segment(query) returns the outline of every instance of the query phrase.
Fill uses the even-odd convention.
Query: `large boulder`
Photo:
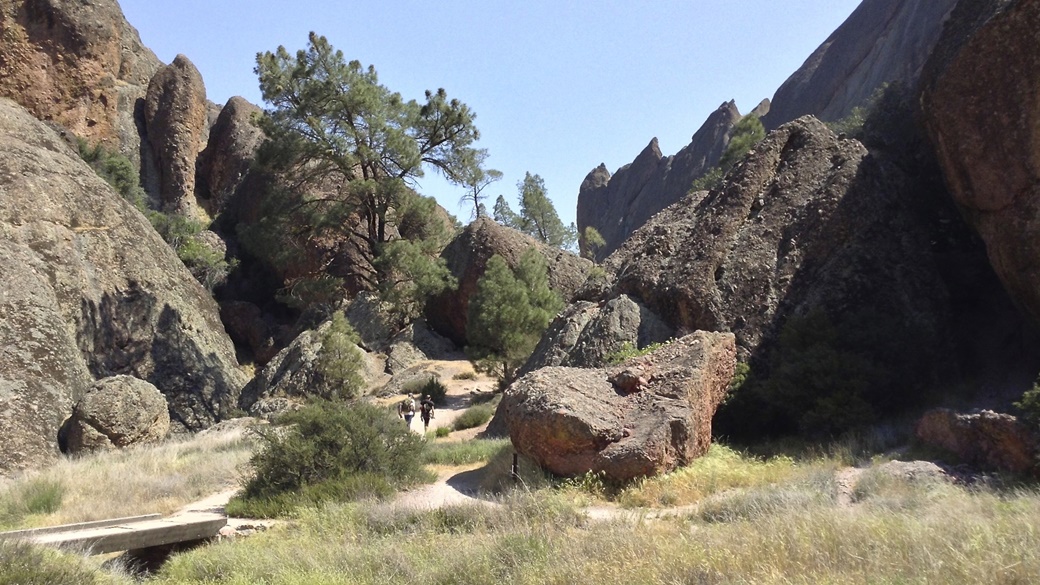
[[[551,323],[520,373],[524,374],[542,367],[553,366],[598,367],[605,365],[609,358],[625,350],[643,349],[653,344],[665,342],[674,336],[675,330],[655,314],[628,295],[621,295],[600,303],[581,301],[574,303]]]
[[[110,449],[157,442],[165,438],[170,430],[170,419],[168,406],[163,395],[154,385],[131,376],[119,375],[100,380],[93,384],[75,406],[71,416],[63,426],[67,452],[74,453]]]
[[[208,126],[208,104],[202,76],[188,58],[178,54],[173,63],[160,69],[150,81],[144,105],[144,117],[155,177],[145,172],[145,188],[151,193],[156,194],[164,210],[192,216],[197,203],[195,196],[197,158],[206,145]]]
[[[805,115],[812,115],[824,121],[836,121],[848,115],[857,107],[866,104],[877,89],[889,82],[913,88],[943,29],[943,24],[958,0],[864,0],[840,27],[835,30],[781,86],[774,95],[770,111],[762,120],[768,131]]]
[[[1040,447],[1040,434],[1012,415],[985,410],[966,414],[943,408],[927,412],[916,424],[915,437],[924,444],[941,449],[954,455],[959,461],[989,469],[1023,473],[1036,472]]]
[[[216,305],[145,218],[84,164],[59,135],[11,101],[0,98],[0,262],[5,266],[0,284],[0,341],[6,349],[0,362],[0,411],[5,433],[0,434],[0,471],[36,465],[57,453],[57,429],[93,380],[124,373],[152,383],[165,394],[174,426],[198,431],[226,416],[235,406],[245,377],[238,366],[232,346],[219,319]]]
[[[98,0],[90,2],[76,2],[65,0],[5,0],[0,3],[0,30],[3,36],[0,53],[0,96],[9,98],[22,105],[38,119],[56,122],[92,143],[102,142],[134,161],[139,160],[140,139],[135,118],[136,103],[145,96],[149,81],[162,64],[151,50],[143,46],[136,30],[127,23],[116,0]]]
[[[923,78],[922,108],[930,138],[934,144],[950,191],[972,226],[982,238],[993,267],[1013,298],[1027,311],[1034,321],[1040,324],[1040,238],[1040,105],[1040,39],[1035,32],[1040,28],[1040,0],[989,0],[959,3]]]
[[[622,481],[668,472],[705,454],[710,444],[712,416],[728,390],[735,366],[735,347],[733,334],[698,332],[669,343],[651,354],[610,369],[550,367],[533,371],[509,386],[495,416],[504,422],[515,449],[554,474],[574,477],[588,472],[603,473],[609,480]]]
[[[510,267],[516,267],[523,253],[533,245],[547,260],[549,286],[565,300],[569,300],[574,292],[584,283],[593,263],[574,254],[542,243],[516,230],[505,227],[486,217],[481,217],[470,224],[447,246],[442,255],[454,277],[458,279],[458,289],[443,294],[428,303],[426,318],[432,329],[447,338],[460,347],[465,346],[469,303],[470,299],[477,289],[477,283],[486,270],[487,261],[496,254],[502,257]]]

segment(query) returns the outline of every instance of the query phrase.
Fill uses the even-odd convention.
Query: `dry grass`
[[[237,543],[222,544],[179,556],[163,572],[157,583],[443,583],[480,584],[496,582],[524,584],[673,583],[1033,583],[1040,578],[1040,496],[1035,491],[1001,494],[953,489],[909,514],[871,507],[839,508],[830,498],[817,498],[741,519],[704,521],[696,514],[671,520],[632,522],[591,522],[553,490],[505,498],[498,507],[476,506],[406,513],[378,505],[331,506],[303,514],[297,524]],[[741,490],[746,494],[774,488]],[[921,486],[900,486],[910,492]]]
[[[240,428],[226,431],[205,433],[181,440],[172,440],[161,445],[106,452],[75,458],[65,458],[47,469],[28,473],[0,487],[0,510],[25,510],[25,513],[0,514],[5,529],[52,525],[150,513],[170,514],[190,503],[237,484],[240,478],[240,469],[248,462],[253,443]],[[56,486],[61,493],[56,506],[24,506],[28,494],[40,493],[39,486]]]

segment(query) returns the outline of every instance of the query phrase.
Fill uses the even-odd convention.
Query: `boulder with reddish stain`
[[[608,480],[621,481],[668,472],[705,454],[710,444],[712,416],[727,392],[735,364],[735,340],[731,333],[697,332],[670,343],[635,362],[607,369],[590,369],[559,367],[542,368],[524,376],[507,390],[495,416],[505,423],[515,449],[554,474],[576,476],[588,472],[603,473]],[[612,382],[622,373],[638,366],[647,382],[639,392],[620,391]]]
[[[985,410],[969,414],[958,413],[948,409],[936,409],[926,413],[918,422],[915,429],[915,437],[924,443],[950,452],[965,462],[983,467],[1020,473],[1034,471],[1040,451],[1040,436],[1014,416]]]

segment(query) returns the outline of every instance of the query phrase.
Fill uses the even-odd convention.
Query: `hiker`
[[[406,421],[406,425],[410,428],[412,419],[413,419],[415,412],[415,401],[410,394],[406,399],[402,400],[398,405],[398,416]]]
[[[434,404],[429,394],[425,394],[420,404],[420,415],[424,425],[424,434],[427,430],[431,419],[434,418]]]

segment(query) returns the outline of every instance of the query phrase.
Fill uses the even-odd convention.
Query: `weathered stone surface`
[[[170,419],[168,406],[163,395],[154,385],[131,376],[120,375],[99,380],[93,384],[75,406],[71,416],[63,427],[68,452],[72,453],[119,448],[135,445],[158,442],[166,437],[170,429]]]
[[[549,272],[549,286],[566,300],[583,284],[589,271],[593,266],[592,262],[565,251],[543,244],[528,236],[517,231],[503,226],[483,216],[471,223],[449,244],[442,254],[452,273],[458,280],[458,288],[434,299],[428,304],[426,318],[432,329],[461,347],[465,345],[469,302],[477,287],[477,282],[484,273],[487,261],[494,255],[499,254],[511,268],[517,266],[522,255],[527,249],[533,246],[546,258]]]
[[[963,462],[992,469],[1022,473],[1035,471],[1040,452],[1040,435],[1013,416],[985,410],[969,414],[958,413],[949,409],[936,409],[926,413],[918,422],[915,429],[915,438],[927,445],[940,448],[953,454]]]
[[[420,319],[408,325],[391,340],[386,350],[387,358],[387,374],[395,375],[421,362],[432,360],[458,359],[462,358],[458,350],[451,341],[430,330],[424,320]]]
[[[56,453],[57,429],[92,379],[126,373],[155,384],[166,396],[175,425],[198,430],[221,418],[237,402],[238,392],[245,381],[211,299],[142,216],[84,164],[56,133],[11,101],[0,99],[0,240],[4,269],[0,290],[5,350],[0,378],[3,417],[18,422],[0,434],[3,470],[39,463],[46,452]],[[26,368],[30,356],[40,363]]]
[[[304,403],[308,397],[333,397],[337,389],[330,384],[318,367],[322,349],[322,340],[331,325],[331,321],[325,321],[317,329],[304,331],[287,347],[277,353],[242,391],[240,406],[252,416],[269,419]],[[367,353],[358,346],[363,358],[364,370],[361,374],[367,384],[382,383],[385,364],[377,355]]]
[[[627,347],[639,349],[671,339],[675,333],[674,329],[630,296],[622,294],[601,303],[579,302],[573,304],[552,322],[522,370],[522,374],[547,366],[599,367],[605,365],[607,358]]]
[[[113,0],[82,2],[63,0],[4,0],[0,5],[0,32],[4,41],[0,45],[0,96],[7,97],[24,106],[38,119],[55,121],[91,143],[103,142],[136,162],[139,158],[140,139],[135,120],[136,102],[145,96],[149,80],[162,64],[150,50],[142,45],[137,31],[127,23],[117,2]]]
[[[525,375],[507,390],[495,416],[504,421],[515,449],[551,472],[567,477],[589,472],[603,472],[609,479],[622,481],[667,472],[704,454],[710,445],[712,416],[727,392],[735,362],[734,338],[731,334],[698,332],[670,343],[637,361],[610,369],[544,368]],[[638,367],[647,381],[638,392],[619,391],[611,381],[623,372]]]
[[[197,190],[199,201],[210,215],[216,215],[222,211],[231,197],[244,182],[257,149],[263,140],[263,134],[252,118],[261,113],[262,109],[237,96],[229,99],[210,130],[208,144],[199,157]]]
[[[969,221],[985,243],[990,262],[1013,298],[1027,311],[1034,321],[1040,324],[1040,242],[1036,236],[1040,229],[1040,104],[1040,39],[1035,32],[1040,29],[1040,4],[1037,0],[960,2],[928,66],[921,103],[928,130],[950,190]]]
[[[229,335],[236,345],[244,346],[251,357],[260,365],[265,364],[279,352],[273,329],[277,326],[268,322],[259,306],[245,301],[225,301],[220,304],[220,316]]]
[[[656,215],[603,264],[606,269],[618,277],[617,292],[629,294],[676,329],[734,331],[744,358],[759,345],[781,316],[824,306],[863,306],[872,295],[883,295],[886,307],[907,303],[906,314],[916,314],[943,301],[943,293],[936,274],[914,269],[912,258],[930,247],[922,231],[899,232],[898,222],[912,219],[890,217],[905,187],[897,176],[885,177],[859,141],[839,139],[821,123],[809,116],[778,129],[757,146],[753,154],[732,173],[729,181],[706,197],[696,194]],[[895,290],[913,291],[909,298]]]
[[[179,54],[171,64],[160,69],[152,78],[149,84],[144,109],[148,143],[157,174],[157,185],[151,185],[146,174],[145,190],[158,189],[159,200],[164,210],[189,215],[194,214],[197,158],[206,145],[208,126],[208,106],[204,84],[200,73],[187,57]]]
[[[692,182],[718,163],[729,141],[729,133],[741,116],[734,102],[730,101],[721,105],[704,123],[691,139],[691,143],[674,156],[663,157],[656,138],[630,164],[618,169],[612,177],[603,164],[589,173],[580,188],[577,203],[576,223],[580,234],[588,227],[596,228],[606,243],[596,253],[597,259],[603,259],[617,248],[633,232],[659,211],[681,199],[689,192]]]
[[[772,100],[770,112],[762,119],[768,131],[807,114],[826,121],[835,121],[847,116],[855,107],[863,105],[879,87],[886,83],[899,83],[906,87],[913,87],[943,28],[943,23],[958,0],[864,0],[848,19],[834,32],[776,92]]]

